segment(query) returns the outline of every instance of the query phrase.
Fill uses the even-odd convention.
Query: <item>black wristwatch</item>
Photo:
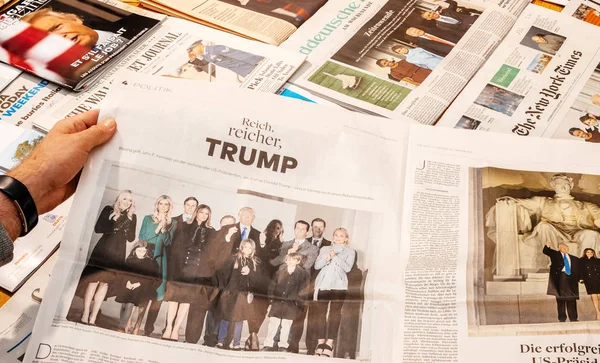
[[[0,175],[0,192],[6,195],[14,204],[19,214],[22,226],[22,230],[20,237],[27,235],[38,223],[38,215],[37,208],[33,199],[26,186],[16,179],[6,175]]]

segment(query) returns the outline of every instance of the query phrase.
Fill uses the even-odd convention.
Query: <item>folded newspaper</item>
[[[307,61],[290,82],[351,109],[398,119],[407,117],[424,124],[434,124],[510,29],[529,0],[487,1],[365,0],[361,1],[343,0],[330,0],[281,46],[307,56]]]
[[[600,39],[600,6],[587,1],[571,1],[559,12],[531,4],[521,16],[510,32],[490,58],[448,110],[438,124],[440,126],[506,133],[522,136],[540,136],[596,143],[600,142],[598,127],[600,104],[600,44],[589,39]]]
[[[142,6],[159,12],[196,22],[222,30],[234,33],[244,37],[255,39],[269,44],[278,45],[285,40],[325,4],[328,0],[305,0],[301,1],[285,0],[210,0],[206,1],[196,0],[140,0]]]
[[[60,119],[99,107],[100,102],[108,95],[114,84],[113,79],[115,74],[120,71],[174,78],[197,80],[218,83],[223,83],[260,92],[276,93],[304,61],[305,56],[290,51],[259,43],[176,18],[168,17],[148,39],[138,45],[91,87],[83,92],[69,94],[57,101],[40,116],[34,118],[33,123],[35,127],[46,132]]]
[[[101,110],[101,117],[115,117],[120,124],[116,137],[92,155],[83,172],[59,258],[41,308],[24,362],[86,362],[119,361],[148,362],[199,361],[224,362],[275,359],[283,361],[322,361],[324,357],[349,358],[367,362],[476,362],[484,355],[489,362],[595,362],[600,356],[598,314],[591,297],[598,292],[597,259],[591,258],[600,248],[600,207],[594,202],[600,194],[600,170],[592,159],[579,157],[596,151],[590,145],[487,134],[472,139],[472,132],[410,125],[301,101],[208,84],[130,74],[114,80],[119,84]],[[164,123],[177,109],[177,122]],[[168,96],[171,100],[167,109],[161,101]]]
[[[20,0],[2,10],[0,14],[0,61],[37,75],[43,78],[66,86],[75,90],[81,90],[93,82],[96,77],[112,63],[116,56],[144,37],[163,20],[164,16],[135,8],[114,0],[82,0],[78,1],[64,0]]]
[[[12,261],[0,268],[0,287],[12,292],[19,288],[29,277],[58,247],[60,243],[71,201],[69,200],[50,212],[40,216],[38,226],[27,236],[17,239],[14,249]],[[0,121],[0,175],[11,169],[21,162],[42,139],[43,135],[33,130],[29,130],[11,125]]]

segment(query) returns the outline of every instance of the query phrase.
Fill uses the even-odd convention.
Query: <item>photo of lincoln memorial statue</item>
[[[472,169],[471,188],[467,299],[470,336],[521,335],[569,333],[600,333],[598,321],[598,294],[588,294],[583,282],[588,266],[593,269],[600,261],[585,256],[593,251],[596,258],[600,251],[600,175],[513,170],[489,168]]]

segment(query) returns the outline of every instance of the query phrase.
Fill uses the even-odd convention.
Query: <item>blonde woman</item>
[[[177,223],[172,217],[173,201],[168,195],[161,195],[156,201],[153,213],[144,217],[139,234],[139,240],[144,240],[148,242],[148,249],[153,252],[153,257],[159,265],[160,276],[162,280],[160,286],[156,289],[157,295],[156,300],[153,300],[149,308],[149,312],[145,328],[146,335],[150,335],[153,330],[153,326],[155,321],[166,290],[167,270],[167,257],[165,251],[165,247],[171,244]]]
[[[84,308],[81,319],[84,324],[95,325],[96,319],[102,303],[107,297],[116,296],[117,286],[111,283],[116,280],[119,272],[125,269],[126,251],[126,243],[134,240],[136,225],[135,204],[133,194],[129,189],[120,192],[112,206],[104,206],[95,226],[95,233],[103,234],[94,248],[87,265],[82,274],[80,286],[85,289],[83,294]]]
[[[331,246],[322,247],[315,263],[314,268],[319,271],[315,283],[314,299],[316,302],[314,306],[316,310],[315,315],[316,324],[311,328],[317,330],[313,333],[318,339],[318,344],[315,351],[316,355],[332,357],[333,353],[334,341],[337,337],[341,321],[341,312],[348,288],[348,281],[347,274],[352,268],[355,259],[356,253],[352,248],[348,247],[349,239],[348,231],[344,228],[337,228],[333,234],[333,242]],[[327,317],[328,307],[330,312]]]

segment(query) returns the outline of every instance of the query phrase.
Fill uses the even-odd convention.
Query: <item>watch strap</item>
[[[22,237],[28,234],[38,223],[38,215],[37,208],[33,199],[26,186],[15,178],[7,175],[0,175],[0,191],[12,200],[19,214],[22,225],[22,231],[20,235]]]

